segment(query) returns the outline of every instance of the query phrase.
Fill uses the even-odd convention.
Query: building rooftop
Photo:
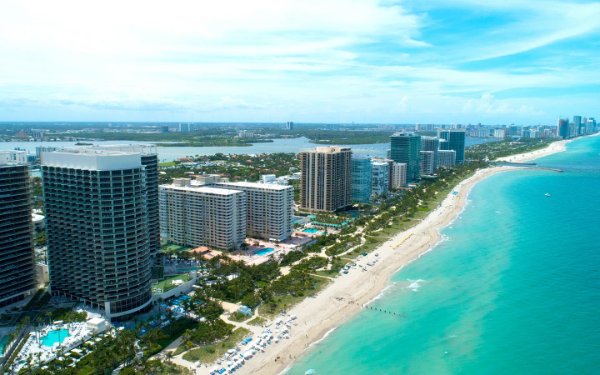
[[[238,190],[226,189],[216,187],[212,187],[205,185],[190,185],[182,186],[171,184],[166,185],[161,185],[161,188],[165,188],[174,190],[195,192],[202,193],[217,195],[221,195],[225,196],[237,194],[243,192]]]
[[[127,152],[131,152],[138,153],[142,155],[152,155],[157,154],[157,149],[155,145],[151,144],[110,144],[106,145],[96,145],[88,147],[89,149],[96,150],[118,151]]]
[[[221,183],[222,185],[235,186],[241,187],[256,188],[268,190],[286,190],[292,188],[291,186],[287,185],[273,184],[269,183],[249,182],[228,182],[224,183]]]
[[[309,150],[304,151],[302,152],[317,153],[333,153],[346,152],[351,151],[351,148],[346,147],[334,146],[322,146]]]
[[[27,164],[27,152],[20,150],[0,150],[0,165],[14,165]]]
[[[79,169],[88,170],[117,170],[141,168],[141,158],[139,152],[97,149],[89,148],[80,148],[78,149],[66,149],[57,151],[41,153],[41,162],[43,166]]]

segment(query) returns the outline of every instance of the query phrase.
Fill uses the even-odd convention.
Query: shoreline
[[[282,374],[288,371],[305,352],[322,341],[342,324],[353,318],[367,304],[381,297],[390,284],[390,278],[402,268],[434,249],[443,239],[441,231],[455,221],[466,208],[470,191],[478,183],[491,176],[501,172],[523,169],[518,167],[508,166],[495,166],[476,171],[474,175],[460,182],[444,199],[436,209],[431,212],[417,225],[403,232],[397,234],[360,260],[366,262],[379,261],[367,272],[353,271],[347,275],[338,277],[315,297],[307,298],[292,308],[288,313],[298,316],[297,325],[294,329],[291,338],[270,346],[266,353],[261,353],[239,370],[240,374]],[[497,159],[501,161],[525,162],[567,150],[565,145],[573,140],[559,140],[542,149]]]

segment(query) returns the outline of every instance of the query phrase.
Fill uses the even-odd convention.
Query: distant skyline
[[[588,1],[485,1],[465,0],[443,1],[298,0],[197,2],[117,1],[88,2],[66,1],[39,2],[4,0],[0,14],[0,121],[91,121],[256,122],[419,123],[554,124],[558,116],[600,116],[600,3]]]

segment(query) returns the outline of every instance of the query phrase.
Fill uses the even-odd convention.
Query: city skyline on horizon
[[[291,120],[300,123],[368,123],[555,124],[558,117],[580,114],[594,116],[600,97],[600,78],[594,68],[598,53],[600,24],[588,21],[600,17],[600,4],[592,2],[540,1],[534,4],[510,1],[480,3],[470,0],[449,3],[436,0],[422,4],[388,1],[360,0],[349,5],[339,0],[298,2],[265,0],[250,4],[228,1],[208,6],[189,2],[165,5],[132,2],[124,5],[112,1],[89,5],[66,1],[32,5],[14,1],[6,3],[0,18],[0,120],[10,122],[62,121],[89,122],[167,122],[257,122],[276,123]]]

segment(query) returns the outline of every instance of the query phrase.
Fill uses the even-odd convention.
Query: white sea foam
[[[405,288],[409,289],[414,292],[418,292],[425,280],[421,279],[413,280],[410,279],[406,280],[410,282],[410,284]]]

